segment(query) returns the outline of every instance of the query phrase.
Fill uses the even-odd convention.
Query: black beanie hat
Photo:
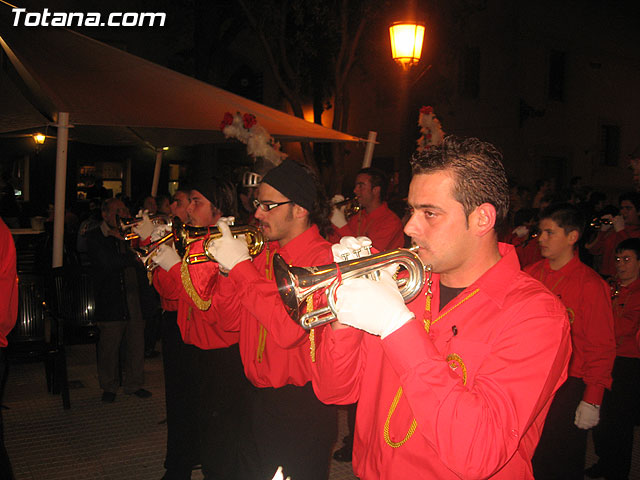
[[[268,184],[280,192],[290,200],[304,208],[310,212],[313,210],[314,204],[317,198],[317,192],[316,183],[313,174],[304,166],[290,159],[286,159],[280,165],[269,170],[261,182]]]

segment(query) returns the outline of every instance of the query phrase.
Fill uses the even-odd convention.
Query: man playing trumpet
[[[337,321],[323,331],[312,383],[319,398],[328,403],[348,404],[359,401],[353,455],[354,472],[360,479],[448,479],[471,478],[533,479],[531,461],[553,394],[566,378],[570,350],[569,325],[564,307],[548,290],[521,270],[513,246],[498,243],[495,226],[506,218],[508,207],[508,189],[500,153],[491,145],[475,139],[446,138],[443,145],[415,155],[412,161],[413,173],[408,200],[412,214],[404,230],[418,248],[420,260],[432,267],[434,273],[425,283],[422,293],[406,306],[395,282],[384,269],[381,282],[359,277],[346,281],[337,290]]]
[[[184,362],[181,371],[183,388],[190,402],[179,418],[193,424],[193,413],[197,424],[197,441],[204,479],[237,479],[237,460],[238,424],[243,413],[246,382],[238,349],[238,333],[222,330],[218,290],[218,265],[213,262],[205,262],[189,265],[186,261],[186,255],[203,253],[203,237],[190,244],[184,259],[180,258],[173,245],[164,244],[158,248],[151,260],[161,268],[154,269],[154,284],[162,297],[177,301],[177,322],[184,343],[193,347],[181,358]],[[232,185],[223,180],[203,178],[193,184],[189,193],[189,203],[186,209],[188,223],[198,227],[213,226],[223,214],[232,215],[235,211],[235,191]],[[165,480],[190,479],[194,456],[182,457],[168,453]],[[180,420],[168,417],[168,422]]]
[[[242,469],[238,477],[245,479],[269,478],[280,464],[294,478],[309,480],[327,480],[330,452],[336,437],[336,408],[324,405],[315,397],[311,384],[311,366],[315,359],[318,332],[309,333],[293,322],[286,313],[273,277],[273,257],[277,252],[289,263],[305,265],[322,265],[332,261],[331,245],[319,234],[327,224],[329,206],[319,183],[309,169],[291,160],[286,160],[266,174],[258,190],[255,216],[269,242],[261,254],[251,261],[245,240],[234,239],[225,223],[219,222],[223,237],[214,241],[211,253],[224,271],[228,271],[228,277],[219,283],[228,285],[228,297],[220,304],[225,307],[224,319],[225,329],[239,331],[241,353],[246,375],[254,386],[250,394],[249,411],[242,429],[243,447]]]
[[[356,177],[354,191],[360,208],[356,214],[347,219],[345,215],[345,205],[338,205],[345,199],[340,195],[333,197],[334,207],[330,218],[335,230],[330,237],[331,241],[338,242],[341,237],[348,236],[366,236],[370,238],[375,249],[382,251],[401,247],[405,244],[401,221],[396,214],[389,209],[385,200],[388,183],[384,172],[375,168],[364,168],[359,171]]]

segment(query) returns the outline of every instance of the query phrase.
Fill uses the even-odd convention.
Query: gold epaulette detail
[[[315,329],[311,329],[309,333],[310,349],[310,354],[311,362],[315,364],[316,358],[316,352],[315,333]],[[308,295],[306,302],[306,312],[312,312],[314,308],[313,303],[313,295]]]
[[[263,359],[263,354],[266,346],[266,342],[267,332],[265,327],[261,324],[259,324],[258,346],[257,349],[257,363],[261,363]]]
[[[397,448],[401,446],[409,440],[415,431],[417,427],[417,420],[413,419],[408,431],[404,438],[400,442],[395,442],[390,439],[389,429],[390,423],[391,418],[397,406],[404,390],[400,386],[397,392],[390,407],[385,423],[383,432],[385,441],[389,446],[393,448]]]
[[[186,248],[186,252],[182,260],[181,267],[181,278],[183,286],[185,290],[198,309],[205,311],[209,309],[211,305],[211,299],[206,300],[202,299],[196,290],[192,282],[188,267],[186,260],[189,256],[190,246]]]

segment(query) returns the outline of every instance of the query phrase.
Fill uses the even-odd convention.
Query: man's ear
[[[569,232],[567,236],[569,241],[574,245],[576,244],[579,238],[579,234],[577,230],[573,230]]]
[[[495,207],[491,204],[487,203],[483,203],[477,207],[469,216],[469,228],[473,230],[477,235],[482,236],[490,232],[494,229],[496,222],[496,216],[497,216]]]
[[[293,211],[294,218],[301,218],[306,216],[309,215],[309,211],[303,207],[297,204],[294,204]]]

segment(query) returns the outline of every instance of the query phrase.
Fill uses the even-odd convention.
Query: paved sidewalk
[[[152,398],[142,399],[119,392],[113,404],[102,404],[95,363],[95,345],[74,345],[67,349],[70,387],[71,410],[63,410],[61,396],[47,393],[43,363],[37,363],[12,365],[5,391],[4,405],[5,441],[17,480],[160,480],[164,472],[163,466],[166,437],[164,390],[161,357],[145,360],[145,387],[153,393]],[[356,478],[352,473],[351,463],[332,462],[330,480],[352,480]],[[640,480],[640,429],[636,427],[636,440],[630,480]],[[340,410],[338,449],[346,429],[346,414]],[[587,467],[594,462],[591,443],[587,455]],[[194,471],[191,480],[202,480],[202,472]]]
[[[17,480],[69,480],[73,479],[108,480],[160,480],[164,472],[163,466],[166,436],[164,388],[161,357],[145,360],[145,387],[153,393],[152,398],[142,399],[119,392],[113,404],[102,404],[95,363],[95,345],[75,345],[67,348],[71,404],[71,410],[63,410],[61,396],[47,393],[43,363],[12,364],[5,390],[4,406],[5,442]],[[331,480],[352,480],[351,464],[333,462]],[[202,472],[194,471],[191,480],[202,480]]]

